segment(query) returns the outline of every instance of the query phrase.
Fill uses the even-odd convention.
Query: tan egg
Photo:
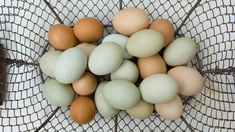
[[[165,42],[164,46],[166,46],[173,40],[174,36],[174,27],[172,23],[168,20],[164,19],[158,19],[154,21],[153,21],[151,25],[150,24],[150,29],[154,29],[160,32],[164,37]]]
[[[145,119],[149,117],[153,112],[154,107],[153,104],[148,103],[142,100],[137,104],[137,105],[131,108],[126,110],[126,111],[130,116],[144,120]]]
[[[97,46],[93,44],[87,43],[82,43],[80,44],[79,44],[75,47],[78,47],[84,50],[88,57],[89,57],[91,53]]]
[[[114,16],[112,22],[113,26],[117,32],[121,33],[121,34],[129,36],[138,31],[142,30],[146,28],[148,28],[149,24],[149,17],[147,12],[142,9],[138,8],[130,7],[131,8],[126,8],[120,11],[116,14]]]
[[[138,62],[137,62],[140,73],[141,78],[143,79],[153,74],[158,73],[166,73],[167,67],[166,69],[166,65],[162,57],[158,54],[156,54],[156,55],[148,57],[140,58],[138,60]]]
[[[184,66],[177,66],[179,67],[175,67],[170,70],[169,70],[167,74],[169,75],[177,81],[179,85],[179,94],[186,96],[190,96],[195,95],[201,91],[204,85],[204,80],[201,74],[196,70],[192,68]]]
[[[86,17],[87,18],[83,18],[77,21],[74,26],[74,33],[79,40],[83,42],[94,42],[101,38],[103,34],[104,31],[103,24],[98,20],[96,18]]]
[[[88,97],[80,97],[82,96],[78,97],[72,102],[70,109],[71,118],[77,123],[80,124],[84,124],[88,123],[95,117],[96,111],[96,107],[94,101]]]
[[[175,120],[179,118],[180,118],[181,114],[182,116],[183,110],[183,105],[180,97],[177,95],[175,99],[169,102],[160,104],[155,104],[155,109],[160,116],[168,120]]]
[[[77,43],[77,39],[73,32],[72,28],[69,27],[63,24],[57,24],[53,26],[49,29],[48,34],[48,40],[52,46],[56,49],[61,50],[66,50],[66,49],[74,47]]]
[[[97,86],[97,81],[95,76],[89,72],[85,72],[81,78],[73,83],[72,84],[74,90],[77,94],[82,95],[88,95],[92,94],[95,90]]]

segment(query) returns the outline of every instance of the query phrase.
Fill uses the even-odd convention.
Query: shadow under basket
[[[142,131],[146,132],[151,131],[214,131],[229,131],[233,132],[235,129],[235,28],[235,2],[232,0],[200,0],[196,1],[192,0],[173,1],[165,0],[67,0],[60,1],[50,0],[19,0],[9,1],[5,0],[0,2],[0,32],[1,54],[4,53],[4,57],[0,56],[0,64],[2,68],[0,72],[0,77],[6,77],[0,80],[0,84],[3,103],[0,107],[0,132],[21,131],[97,131],[101,132],[106,131]],[[46,100],[42,94],[41,86],[48,77],[43,74],[39,67],[38,60],[46,51],[50,50],[50,46],[48,42],[47,35],[49,28],[56,23],[62,23],[71,26],[79,19],[87,16],[98,18],[105,26],[105,31],[104,36],[115,32],[112,26],[112,16],[124,7],[138,7],[143,9],[149,13],[151,21],[158,18],[164,18],[173,22],[175,29],[175,38],[182,36],[190,37],[196,41],[198,48],[196,56],[187,66],[197,69],[203,76],[205,80],[205,84],[203,90],[194,97],[183,97],[184,107],[184,113],[177,121],[168,121],[154,113],[147,119],[141,120],[130,117],[126,112],[122,111],[114,118],[104,118],[97,112],[95,119],[88,124],[84,125],[77,124],[70,118],[69,107],[59,108],[53,106]],[[105,76],[99,80],[107,80]]]

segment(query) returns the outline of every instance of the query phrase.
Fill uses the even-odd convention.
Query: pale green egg
[[[144,101],[154,104],[164,103],[172,100],[175,98],[179,90],[177,82],[173,78],[168,75],[164,74],[154,74],[144,79],[139,86],[141,95]]]
[[[191,39],[186,37],[181,37],[175,40],[170,44],[169,45],[165,50],[163,56],[166,63],[171,66],[175,66],[182,65],[186,64],[193,59],[196,54],[197,48],[196,42]]]
[[[103,88],[106,83],[107,82],[103,82],[99,84],[96,90],[95,95],[95,101],[97,109],[100,114],[105,117],[114,117],[119,111],[119,110],[113,107],[109,104],[108,104],[103,95]]]
[[[112,80],[114,81],[107,82],[104,87],[103,90],[103,95],[106,101],[112,106],[117,109],[124,110],[128,109],[135,106],[140,100],[140,95],[139,90],[134,84],[129,81],[125,80]]]
[[[48,101],[52,104],[56,106],[57,106],[61,107],[70,105],[74,98],[75,93],[74,92],[71,85],[62,84],[57,81],[53,79],[52,80],[48,80],[43,84],[42,89],[43,94]]]
[[[61,55],[60,55],[56,63],[56,67],[55,68],[54,73],[56,80],[64,84],[68,84],[72,83],[80,78],[83,74],[84,73],[87,66],[87,56],[85,52],[81,49],[77,47],[76,47],[65,50]]]

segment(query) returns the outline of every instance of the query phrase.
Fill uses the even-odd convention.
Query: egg
[[[88,63],[88,65],[91,72],[96,75],[105,75],[110,73],[114,71],[119,67],[123,60],[123,51],[121,47],[117,44],[113,42],[106,42],[106,44],[102,44],[96,47],[91,54]]]
[[[183,110],[183,105],[180,97],[177,94],[176,98],[169,102],[160,104],[155,104],[155,109],[158,114],[162,117],[168,120],[172,120],[173,121],[179,118],[180,118],[181,114],[182,116]]]
[[[94,101],[88,97],[84,97],[80,96],[81,97],[77,97],[72,103],[70,109],[70,113],[71,117],[76,123],[80,124],[84,124],[88,123],[94,118],[96,113],[96,109]]]
[[[51,77],[54,78],[54,68],[55,70],[57,60],[62,52],[60,51],[48,51],[50,52],[46,52],[39,60],[39,65],[42,71],[42,72]]]
[[[201,91],[204,85],[204,80],[201,74],[196,70],[192,68],[184,66],[177,66],[179,67],[175,67],[168,71],[168,75],[175,79],[178,83],[179,85],[179,94],[186,96],[191,96],[195,95]]]
[[[113,107],[117,109],[124,110],[128,109],[137,105],[140,100],[140,94],[138,89],[134,84],[129,81],[125,80],[112,80],[114,81],[107,82],[104,87],[103,90],[103,95],[106,101]]]
[[[159,31],[164,37],[164,46],[166,46],[173,40],[174,36],[174,27],[171,21],[164,19],[158,19],[154,21],[153,21],[150,26],[149,28],[152,29]]]
[[[128,40],[126,46],[127,52],[132,55],[136,57],[147,57],[152,56],[159,52],[163,46],[164,44],[164,39],[161,33],[152,29],[146,29],[139,31],[133,34]]]
[[[148,13],[145,11],[139,8],[129,7],[131,8],[127,8],[123,9],[116,14],[114,16],[112,22],[113,26],[118,33],[129,36],[133,34],[138,31],[148,28],[149,24],[149,20]]]
[[[54,75],[56,79],[60,82],[64,84],[68,84],[72,83],[77,80],[82,76],[85,71],[87,64],[87,56],[85,52],[82,49],[76,47],[68,49],[61,54],[58,59],[56,63],[56,66],[54,70]]]
[[[160,73],[166,73],[167,69],[166,65],[162,57],[158,54],[148,57],[140,58],[139,57],[137,62],[141,78],[143,79],[153,74]]]
[[[75,93],[74,92],[71,86],[72,85],[67,85],[59,83],[57,80],[53,79],[52,80],[48,80],[43,84],[42,89],[43,94],[48,101],[52,104],[56,106],[61,107],[70,105],[74,98]]]
[[[85,72],[80,79],[72,83],[73,88],[76,93],[80,95],[86,95],[84,96],[92,94],[96,89],[97,85],[97,81],[95,76],[89,72]]]
[[[74,29],[74,33],[79,40],[83,42],[94,42],[98,40],[102,37],[104,30],[103,24],[98,20],[95,18],[90,17],[86,17],[81,19],[76,22],[73,29]]]
[[[132,117],[133,117],[143,120],[149,117],[153,112],[154,107],[153,104],[148,103],[142,100],[137,104],[137,105],[131,108],[126,110],[127,113]]]
[[[164,51],[163,57],[166,63],[171,66],[177,66],[186,64],[193,59],[194,56],[196,55],[197,47],[196,43],[191,39],[186,37],[180,37],[172,42]]]
[[[144,101],[154,104],[165,103],[174,99],[176,96],[179,90],[177,82],[173,78],[166,74],[154,74],[144,79],[141,83],[139,87],[141,95]]]
[[[52,46],[56,49],[61,50],[65,50],[69,48],[71,48],[77,45],[77,39],[73,32],[72,28],[69,27],[63,24],[57,24],[53,26],[49,29],[48,34],[48,40]]]
[[[119,110],[115,108],[108,104],[103,95],[103,89],[104,85],[108,82],[103,82],[99,84],[95,93],[95,103],[98,111],[102,116],[107,117],[114,117],[117,113],[118,115]]]
[[[120,65],[118,69],[111,73],[111,80],[119,80],[121,79],[130,81],[134,83],[137,81],[139,74],[139,72],[137,66],[132,62],[128,60],[124,60],[121,65]]]
[[[120,46],[123,50],[124,55],[124,59],[130,59],[134,56],[131,56],[126,50],[126,43],[128,39],[128,37],[120,34],[111,34],[107,36],[102,40],[102,43],[109,42],[114,42],[120,45]]]
[[[97,46],[93,44],[87,43],[80,43],[82,44],[78,44],[76,47],[80,48],[85,51],[86,55],[89,57],[91,53]]]

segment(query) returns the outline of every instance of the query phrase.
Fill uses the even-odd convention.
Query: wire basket
[[[0,87],[5,87],[0,93],[4,98],[3,104],[0,107],[0,132],[23,131],[96,131],[102,132],[105,131],[164,131],[229,131],[234,132],[235,128],[235,24],[235,0],[229,0],[158,0],[65,0],[61,1],[51,0],[0,0],[0,42],[4,46],[0,46],[0,48],[6,55],[0,58],[0,66],[6,69],[0,72]],[[183,97],[184,108],[184,112],[180,119],[173,121],[164,120],[157,113],[153,113],[148,119],[142,120],[133,118],[123,111],[114,118],[104,118],[98,113],[93,121],[85,125],[79,125],[73,122],[70,116],[69,107],[61,108],[53,106],[42,96],[41,86],[48,77],[41,73],[37,59],[51,48],[48,42],[47,35],[49,28],[56,23],[63,23],[72,26],[77,20],[86,16],[95,17],[99,19],[105,26],[105,35],[115,32],[111,23],[113,15],[121,9],[127,7],[139,7],[145,10],[149,13],[151,20],[158,18],[163,18],[168,19],[174,23],[176,37],[182,36],[186,36],[194,39],[198,45],[198,49],[196,57],[187,65],[198,70],[204,76],[205,82],[204,88],[200,93],[193,97]],[[2,77],[6,77],[5,81]]]

